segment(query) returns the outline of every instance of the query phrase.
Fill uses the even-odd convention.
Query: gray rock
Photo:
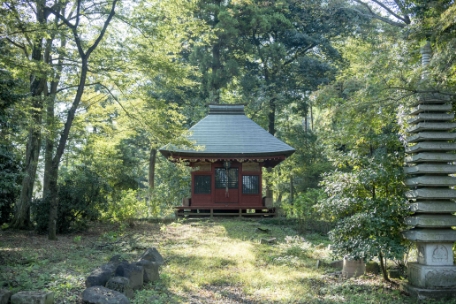
[[[0,289],[0,304],[8,304],[10,300],[12,293],[11,291],[3,289]]]
[[[122,258],[121,255],[114,255],[114,257],[113,255],[109,261],[109,264],[115,265],[116,267],[120,264],[125,262],[129,262],[128,261]]]
[[[21,291],[11,296],[11,304],[53,304],[54,302],[54,293],[52,292],[38,291]]]
[[[122,293],[129,298],[133,298],[134,294],[132,287],[131,289],[130,281],[129,279],[125,277],[116,276],[111,278],[110,278],[106,285],[106,287],[112,290],[117,291]]]
[[[141,289],[144,283],[144,269],[143,267],[128,263],[122,263],[116,268],[115,275],[117,276],[121,276],[125,277],[129,279],[131,288],[134,290]]]
[[[151,248],[148,248],[143,254],[140,259],[141,260],[147,260],[153,262],[155,262],[160,266],[164,264],[164,259],[155,247]]]
[[[363,260],[354,260],[346,258],[344,258],[343,263],[342,275],[346,278],[358,277],[364,274],[365,272],[365,264]]]
[[[85,282],[86,287],[101,286],[105,286],[109,279],[114,275],[117,265],[110,263],[106,264],[105,264],[98,268],[93,271],[87,278]]]
[[[83,304],[129,304],[130,302],[128,298],[123,294],[117,291],[112,290],[105,287],[99,286],[93,286],[95,287],[90,287],[84,290],[82,294],[82,298]]]
[[[144,283],[159,281],[159,265],[157,262],[153,262],[146,260],[141,260],[135,264],[143,267],[144,271]]]
[[[373,261],[368,261],[366,264],[365,272],[377,275],[380,273],[380,266],[377,262]]]

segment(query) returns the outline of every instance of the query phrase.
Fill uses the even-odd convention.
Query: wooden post
[[[213,218],[213,208],[211,208],[210,211],[210,217]]]
[[[242,215],[242,209],[239,209],[239,216],[241,219]]]

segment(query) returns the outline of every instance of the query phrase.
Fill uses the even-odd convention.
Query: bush
[[[125,223],[131,226],[134,220],[140,218],[147,216],[147,207],[144,199],[139,199],[138,191],[130,189],[128,190],[122,190],[120,199],[116,202],[113,202],[109,207],[104,217],[109,220],[114,222]]]
[[[58,197],[59,203],[56,228],[58,233],[67,233],[74,230],[82,230],[87,228],[87,222],[93,220],[100,218],[100,211],[106,210],[107,206],[107,201],[106,194],[108,187],[105,181],[95,173],[85,167],[81,167],[68,171],[64,171],[59,187]],[[43,233],[47,231],[48,225],[50,202],[45,198],[43,199],[35,199],[32,203],[32,212],[38,232]]]
[[[15,200],[19,197],[20,193],[20,186],[21,168],[19,164],[14,155],[5,149],[0,145],[0,225],[4,224],[9,222],[12,217],[13,213],[13,209]]]
[[[309,230],[325,234],[334,226],[332,222],[326,220],[322,214],[316,207],[325,197],[325,192],[321,189],[316,189],[312,188],[301,194],[291,203],[283,203],[282,207],[288,219],[297,219],[298,229],[302,232]]]

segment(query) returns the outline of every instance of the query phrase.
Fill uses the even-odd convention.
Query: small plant
[[[9,228],[9,224],[5,223],[4,222],[1,226],[2,231],[3,230],[7,230]]]
[[[73,242],[76,243],[80,243],[82,240],[82,238],[79,234],[77,237],[76,235],[73,239]]]

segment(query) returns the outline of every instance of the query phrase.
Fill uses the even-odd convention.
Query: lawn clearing
[[[292,227],[274,220],[224,219],[186,219],[169,222],[137,222],[135,227],[121,229],[114,225],[94,223],[89,231],[79,234],[61,235],[57,241],[50,241],[44,236],[31,232],[8,230],[0,232],[0,285],[15,291],[44,289],[55,292],[56,303],[79,303],[81,294],[85,287],[85,279],[94,268],[108,261],[111,256],[118,254],[133,262],[149,247],[156,247],[165,259],[159,282],[146,285],[143,290],[137,291],[133,303],[417,303],[401,292],[398,286],[382,283],[380,276],[367,276],[354,280],[343,280],[332,268],[316,267],[317,260],[330,262],[331,258],[327,238],[316,234],[299,235]],[[263,243],[262,239],[275,239],[275,244]]]

